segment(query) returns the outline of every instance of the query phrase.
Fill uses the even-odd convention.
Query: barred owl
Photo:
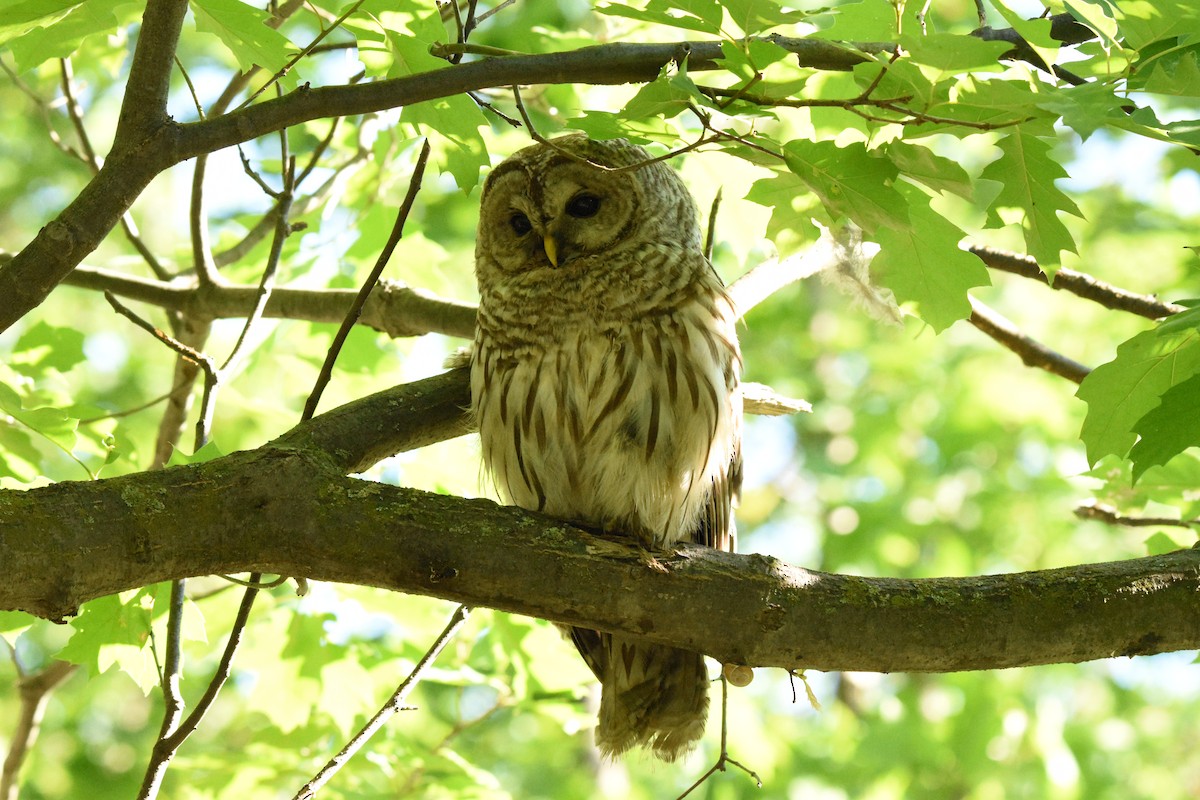
[[[483,460],[503,497],[516,505],[615,534],[632,536],[651,552],[685,541],[732,550],[731,508],[740,485],[741,397],[739,383],[741,362],[732,303],[702,249],[696,206],[676,172],[663,163],[648,163],[647,152],[622,140],[602,142],[571,136],[524,148],[494,168],[483,188],[476,249],[476,268],[480,297],[477,334],[471,358],[472,405],[481,436]],[[687,751],[703,735],[709,677],[701,654],[645,642],[634,636],[571,628],[568,634],[603,687],[595,742],[608,758],[640,745],[669,761]]]

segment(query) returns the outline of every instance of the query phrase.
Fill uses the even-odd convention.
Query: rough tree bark
[[[912,580],[854,577],[808,571],[762,555],[734,555],[691,546],[656,557],[665,570],[651,567],[648,553],[544,517],[485,501],[437,495],[346,477],[389,454],[465,433],[468,389],[462,370],[378,393],[322,415],[264,446],[200,464],[85,483],[63,483],[23,492],[0,491],[0,558],[8,578],[0,584],[0,606],[61,620],[90,598],[168,579],[221,572],[255,571],[367,585],[433,596],[605,630],[632,632],[656,641],[705,652],[727,663],[828,670],[939,671],[1004,668],[1200,647],[1200,551],[1192,550],[1136,560],[1009,575]]]

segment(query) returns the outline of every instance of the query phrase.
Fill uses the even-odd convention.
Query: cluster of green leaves
[[[715,262],[729,278],[775,251],[787,255],[814,240],[821,227],[857,226],[880,248],[871,270],[911,315],[902,329],[878,326],[827,285],[805,285],[754,310],[742,335],[749,377],[812,400],[817,413],[802,420],[747,422],[748,486],[739,518],[745,546],[826,570],[907,576],[969,574],[1135,556],[1145,552],[1144,535],[1071,519],[1069,507],[1090,494],[1126,511],[1197,516],[1197,321],[1192,309],[1156,325],[1009,281],[995,285],[961,239],[1028,252],[1051,274],[1061,265],[1100,273],[1107,281],[1183,301],[1200,293],[1190,250],[1200,217],[1167,194],[1172,180],[1193,171],[1200,100],[1200,15],[1188,0],[1050,2],[1048,11],[1074,13],[1097,37],[1067,49],[1049,37],[1050,24],[996,1],[992,24],[1014,26],[1047,63],[1060,63],[1087,81],[1075,87],[1003,55],[1010,45],[973,37],[974,4],[956,0],[921,9],[877,0],[822,6],[755,0],[639,1],[632,4],[518,3],[485,22],[471,39],[496,51],[551,53],[606,41],[721,40],[724,55],[715,71],[674,63],[643,87],[540,86],[524,90],[524,108],[543,135],[574,129],[599,138],[625,136],[662,153],[706,140],[681,166],[698,199],[725,185]],[[785,676],[763,676],[731,699],[733,754],[763,775],[766,791],[732,772],[709,786],[707,796],[1184,797],[1197,778],[1186,727],[1200,710],[1194,692],[1165,692],[1144,676],[1100,667],[937,678],[812,678],[825,713],[793,703]],[[325,790],[333,797],[596,797],[671,797],[715,755],[715,735],[678,771],[637,762],[597,768],[586,749],[588,673],[550,626],[479,610],[412,700],[420,711],[402,715]],[[255,611],[229,687],[167,777],[171,797],[235,797],[300,786],[373,711],[432,642],[449,611],[444,604],[348,587],[321,587],[306,600],[280,586]],[[332,138],[295,208],[308,229],[286,241],[280,282],[332,288],[357,287],[387,237],[418,139],[430,136],[444,180],[429,179],[388,275],[451,298],[472,299],[472,235],[481,169],[529,140],[472,98],[458,95],[368,117],[303,125],[288,131],[290,151],[304,157]],[[136,472],[150,462],[161,405],[141,406],[171,390],[174,355],[113,315],[94,291],[61,287],[42,308],[0,338],[0,487]],[[154,586],[92,603],[67,627],[0,614],[0,630],[25,672],[65,658],[86,671],[52,698],[42,739],[23,772],[28,797],[133,795],[162,709],[155,693],[169,590]],[[0,57],[16,77],[0,83],[5,122],[0,160],[0,246],[14,251],[82,188],[90,171],[53,143],[81,150],[61,99],[62,58],[71,58],[86,126],[98,142],[111,132],[142,4],[118,0],[23,0],[0,7]],[[238,71],[255,68],[250,89],[404,77],[452,67],[429,48],[456,39],[455,22],[420,0],[318,0],[277,28],[263,9],[241,0],[193,0],[178,59],[206,106]],[[222,392],[213,437],[223,452],[258,445],[294,424],[332,334],[331,324],[270,320]],[[255,284],[269,244],[251,237],[272,204],[231,160],[210,163],[210,231],[227,280]],[[969,313],[968,290],[1044,340],[1100,366],[1072,401],[1058,379],[1034,373],[957,325]],[[360,330],[349,341],[325,407],[433,370],[454,341],[392,342]],[[194,583],[185,614],[185,695],[193,701],[209,678],[237,606],[236,592],[216,581]],[[174,171],[132,210],[143,238],[172,270],[190,265],[186,196]],[[478,492],[476,452],[455,441],[389,461],[372,476],[465,495]],[[801,67],[772,33],[854,42],[894,42],[845,73]],[[1092,186],[1062,180],[1140,141],[1170,145],[1154,175]],[[275,186],[282,168],[276,136],[245,146],[255,170]],[[114,234],[87,263],[138,272],[133,248]],[[170,106],[177,119],[197,119],[191,89],[177,71]],[[226,352],[241,328],[217,326],[206,348]],[[512,95],[501,87],[478,97],[516,118]],[[17,693],[0,691],[0,720],[15,719]],[[144,303],[139,310],[167,330],[168,316]],[[339,19],[320,50],[296,59]],[[1162,189],[1150,197],[1130,189],[1143,181]],[[1099,461],[1087,483],[1070,478]]]

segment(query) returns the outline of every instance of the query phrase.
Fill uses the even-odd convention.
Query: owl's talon
[[[652,570],[664,574],[669,574],[670,570],[669,567],[652,555],[647,553],[645,563]]]

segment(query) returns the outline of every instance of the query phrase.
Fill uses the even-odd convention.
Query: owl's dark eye
[[[601,198],[592,194],[584,193],[575,196],[566,204],[566,212],[571,216],[577,218],[588,218],[593,216],[599,211],[601,204]]]
[[[517,212],[510,217],[509,223],[515,233],[519,236],[523,236],[532,230],[532,224],[525,214]]]

